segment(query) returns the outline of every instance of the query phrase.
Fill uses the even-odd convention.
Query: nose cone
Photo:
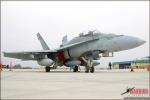
[[[138,46],[142,45],[147,41],[145,41],[141,39],[137,38],[137,44]]]
[[[129,46],[129,48],[134,48],[142,45],[146,42],[145,41],[141,39],[136,37],[126,36],[126,38],[127,38],[129,43],[125,44]]]
[[[143,40],[135,37],[127,36],[123,36],[119,38],[117,43],[118,43],[120,50],[126,50],[138,47],[139,46],[144,44],[146,42]]]

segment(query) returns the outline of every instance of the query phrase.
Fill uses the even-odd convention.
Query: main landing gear
[[[73,68],[73,72],[78,72],[78,66],[76,66]]]
[[[45,70],[46,72],[50,72],[51,67],[47,66],[46,65]]]

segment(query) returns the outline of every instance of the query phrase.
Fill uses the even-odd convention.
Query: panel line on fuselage
[[[70,52],[68,47],[67,52],[70,59],[71,57]]]

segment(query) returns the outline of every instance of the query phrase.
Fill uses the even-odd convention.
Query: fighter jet
[[[42,46],[43,50],[33,51],[12,52],[2,52],[4,53],[4,57],[8,57],[13,58],[25,60],[36,60],[40,66],[45,66],[45,70],[46,72],[50,72],[51,69],[54,69],[58,67],[56,66],[66,66],[72,68],[73,68],[73,72],[78,72],[78,66],[85,66],[85,71],[86,73],[90,72],[93,73],[94,71],[94,66],[98,65],[100,63],[95,61],[100,59],[100,57],[113,57],[113,53],[138,47],[139,46],[145,43],[145,41],[141,39],[135,37],[122,35],[117,35],[110,33],[104,33],[93,31],[87,31],[89,32],[85,34],[81,33],[76,37],[69,41],[67,40],[67,36],[64,36],[62,40],[62,43],[58,49],[55,49],[51,50],[46,43],[39,33],[37,33],[37,37],[40,42]]]

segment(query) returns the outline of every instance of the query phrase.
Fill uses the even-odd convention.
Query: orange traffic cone
[[[0,73],[2,70],[2,64],[0,64]]]
[[[12,62],[10,62],[9,71],[12,71]]]

